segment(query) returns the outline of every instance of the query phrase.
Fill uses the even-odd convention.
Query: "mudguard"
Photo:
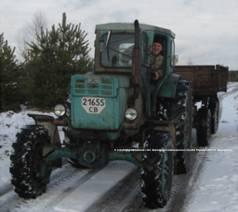
[[[60,139],[58,130],[57,126],[63,125],[63,122],[61,121],[56,120],[53,116],[48,115],[36,114],[28,114],[29,117],[33,118],[36,124],[36,125],[40,125],[46,128],[48,131],[50,138],[50,143],[55,146],[60,146]]]
[[[176,94],[176,90],[177,84],[179,80],[181,77],[180,75],[173,73],[174,74],[169,75],[162,84],[159,90],[159,94],[158,92],[159,97],[171,98],[175,98]]]

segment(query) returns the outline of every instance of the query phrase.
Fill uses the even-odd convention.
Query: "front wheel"
[[[141,175],[142,181],[141,190],[143,194],[143,199],[145,203],[145,206],[151,209],[160,208],[164,207],[169,199],[172,185],[173,167],[173,156],[171,151],[166,151],[166,150],[172,148],[170,136],[166,133],[161,133],[157,132],[150,135],[148,139],[149,149],[154,151],[150,151],[145,153],[143,161]],[[157,150],[161,150],[164,149],[165,151],[156,151]]]
[[[48,133],[46,129],[40,126],[31,126],[22,130],[22,132],[17,134],[17,141],[13,145],[13,152],[10,158],[11,162],[10,172],[12,176],[12,184],[14,185],[16,193],[21,197],[26,198],[35,198],[40,195],[46,191],[46,186],[49,181],[51,170],[46,164],[43,157],[43,150],[44,144],[50,140]]]

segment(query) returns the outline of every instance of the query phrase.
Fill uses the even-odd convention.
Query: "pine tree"
[[[16,62],[16,58],[14,54],[15,50],[15,48],[11,48],[8,43],[8,41],[4,39],[4,35],[0,33],[0,111],[4,110],[15,109],[18,107],[20,99],[18,87],[18,82],[19,72],[18,67]]]
[[[36,37],[35,41],[27,44],[27,48],[25,54],[25,70],[29,78],[33,79],[32,88],[33,102],[34,106],[48,108],[54,106],[57,102],[62,102],[66,99],[69,87],[70,79],[71,75],[76,73],[85,72],[92,68],[92,61],[89,56],[89,44],[86,38],[87,35],[85,31],[81,30],[81,25],[77,24],[67,23],[66,14],[63,12],[62,21],[57,26],[53,25],[50,30],[41,28],[40,32],[36,33]]]

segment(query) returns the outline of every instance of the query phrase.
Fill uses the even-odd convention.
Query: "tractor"
[[[95,55],[94,70],[86,73],[73,75],[70,82],[69,98],[61,104],[55,106],[54,112],[57,118],[51,115],[27,114],[35,120],[35,125],[28,125],[19,133],[13,147],[10,170],[14,187],[19,196],[26,199],[35,198],[45,192],[51,174],[54,169],[61,167],[65,158],[75,167],[81,168],[96,169],[103,167],[111,160],[125,160],[134,163],[140,169],[141,189],[145,206],[149,208],[161,208],[165,206],[169,199],[171,191],[173,174],[187,173],[188,169],[189,155],[183,150],[191,148],[191,135],[193,119],[193,103],[191,86],[189,81],[183,79],[179,74],[175,73],[176,58],[175,53],[175,34],[170,30],[160,27],[140,24],[136,19],[134,23],[111,23],[96,25]],[[150,61],[152,43],[159,40],[163,46],[162,54],[164,59],[162,66],[163,76],[158,80],[153,80]],[[63,127],[64,137],[63,142],[59,137],[58,126]]]

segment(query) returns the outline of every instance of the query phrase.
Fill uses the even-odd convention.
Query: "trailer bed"
[[[226,67],[219,65],[189,65],[185,66],[184,65],[180,66],[176,66],[175,68],[176,72],[180,75],[185,79],[191,82],[193,90],[193,95],[196,96],[213,96],[217,94],[217,92],[222,91],[226,91],[227,89],[228,73],[228,67]]]

